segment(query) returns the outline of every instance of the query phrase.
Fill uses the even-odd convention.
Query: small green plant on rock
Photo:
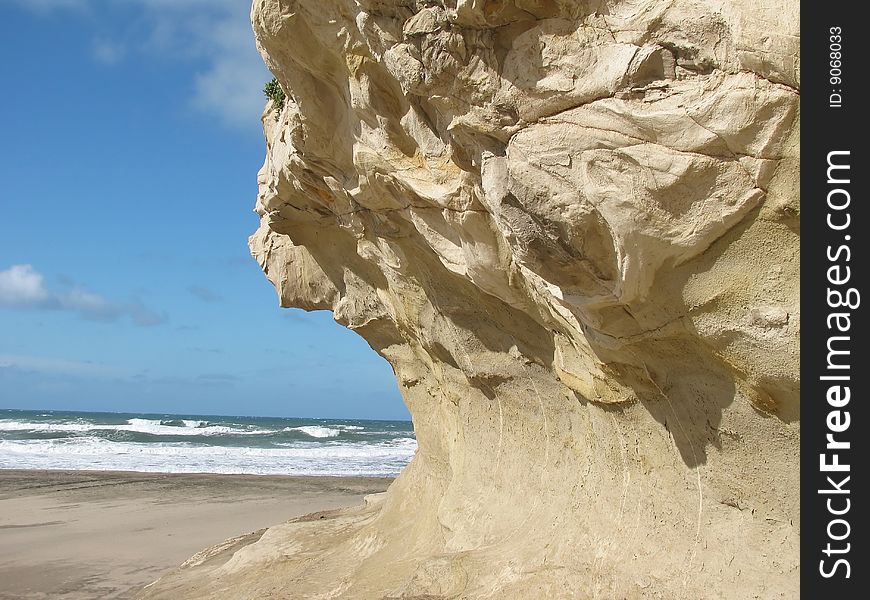
[[[286,98],[285,92],[284,92],[276,78],[272,78],[272,80],[266,83],[263,90],[266,97],[272,100],[276,108],[281,109],[283,108]]]

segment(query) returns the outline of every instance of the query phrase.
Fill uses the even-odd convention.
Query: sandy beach
[[[154,474],[121,472],[0,470],[0,597],[6,600],[56,598],[73,599],[130,598],[142,587],[202,549],[226,539],[268,527],[303,514],[359,504],[365,495],[386,490],[391,478],[326,477],[292,477],[196,474]]]

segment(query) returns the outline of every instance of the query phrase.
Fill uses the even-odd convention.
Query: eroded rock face
[[[263,119],[268,149],[256,207],[263,220],[250,248],[286,306],[333,310],[336,320],[362,335],[392,365],[414,420],[420,451],[387,494],[363,509],[275,528],[225,562],[188,569],[186,587],[169,577],[150,591],[187,589],[191,596],[262,597],[269,592],[303,598],[789,598],[798,596],[799,373],[798,4],[794,2],[671,0],[465,0],[425,1],[345,0],[257,0],[251,17],[261,53],[289,96],[283,111],[269,105]]]

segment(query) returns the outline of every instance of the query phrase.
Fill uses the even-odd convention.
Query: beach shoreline
[[[361,504],[365,495],[385,491],[393,477],[302,476],[159,473],[116,471],[93,471],[0,469],[0,598],[16,599],[69,598],[130,598],[142,588],[204,548],[234,537],[251,533],[301,515]]]

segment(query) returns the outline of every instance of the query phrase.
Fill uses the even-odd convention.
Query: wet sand
[[[143,587],[199,551],[224,540],[264,528],[303,514],[359,504],[364,495],[384,491],[392,479],[344,477],[290,477],[196,474],[158,474],[81,471],[25,471],[0,469],[0,599],[61,599],[130,598]]]

